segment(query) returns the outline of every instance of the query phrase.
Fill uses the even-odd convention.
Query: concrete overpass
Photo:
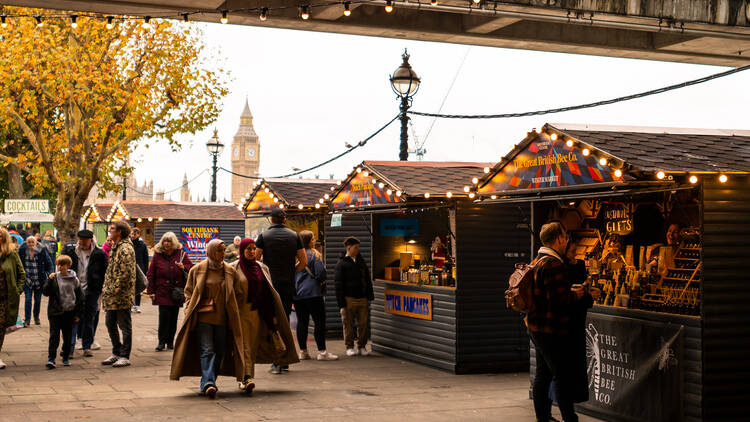
[[[454,43],[548,51],[730,66],[750,65],[750,0],[505,0],[501,2],[488,0],[438,0],[439,4],[431,5],[429,0],[350,0],[351,16],[343,16],[344,1],[328,0],[4,0],[4,4],[126,15],[179,18],[183,13],[191,13],[190,19],[217,22],[223,11],[228,11],[229,23],[236,24]],[[301,20],[299,8],[302,4],[310,7],[310,20]],[[268,19],[262,22],[259,18],[261,8],[269,8]],[[386,1],[392,1],[394,10],[387,14],[384,8]]]

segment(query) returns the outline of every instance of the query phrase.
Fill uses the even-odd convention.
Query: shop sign
[[[547,133],[542,133],[511,160],[506,162],[499,172],[485,184],[478,189],[480,193],[502,192],[529,189],[541,189],[609,182],[622,181],[622,177],[615,177],[613,170],[606,165],[601,165],[599,158],[592,154],[584,156],[581,149],[575,145],[570,148],[566,143],[562,136],[552,140]]]
[[[601,208],[604,216],[606,232],[610,234],[627,235],[633,232],[633,208],[632,204],[607,204]]]
[[[189,259],[195,264],[196,264],[206,259],[206,245],[212,240],[219,237],[219,227],[215,226],[184,226],[180,228],[180,240]]]
[[[48,200],[15,199],[14,199],[4,199],[4,212],[8,214],[15,213],[50,213]]]
[[[417,236],[419,233],[419,223],[417,219],[401,219],[385,218],[380,220],[380,235],[386,237],[411,236]]]
[[[396,315],[427,320],[432,320],[432,308],[431,295],[397,290],[389,290],[385,289],[385,312]]]
[[[342,225],[342,214],[338,213],[340,214],[332,214],[331,221],[331,227],[341,227]]]
[[[682,325],[652,322],[606,315],[589,314],[585,333],[589,390],[589,400],[579,406],[607,415],[619,420],[650,421],[681,421],[681,402],[680,387],[682,360]]]
[[[331,200],[331,209],[342,209],[347,207],[370,206],[401,202],[401,198],[397,196],[393,191],[389,194],[386,188],[380,189],[370,175],[366,176],[364,171],[356,174],[338,194]]]
[[[250,212],[257,211],[269,211],[273,209],[278,207],[278,203],[274,202],[274,198],[270,197],[271,193],[267,192],[263,189],[258,189],[254,195],[249,205],[247,206],[246,211]]]

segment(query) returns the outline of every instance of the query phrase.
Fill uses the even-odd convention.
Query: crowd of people
[[[216,379],[219,375],[233,376],[246,393],[254,391],[255,364],[270,364],[269,373],[280,374],[289,371],[289,365],[312,358],[307,345],[310,317],[314,324],[314,337],[318,361],[334,361],[340,358],[327,350],[325,303],[327,274],[321,253],[315,249],[315,235],[309,231],[296,232],[287,228],[285,211],[276,208],[271,215],[271,226],[256,239],[235,237],[229,247],[221,239],[213,239],[206,246],[206,259],[198,263],[191,262],[174,232],[166,232],[154,247],[152,258],[139,230],[122,221],[111,223],[105,244],[99,247],[91,230],[81,230],[59,252],[40,242],[36,236],[27,236],[20,247],[8,229],[0,229],[0,352],[7,329],[17,322],[21,294],[25,299],[24,325],[40,324],[41,295],[48,297],[49,343],[46,368],[56,369],[59,355],[63,366],[70,366],[78,345],[82,357],[92,357],[100,347],[95,338],[101,309],[112,347],[110,355],[100,363],[117,368],[129,366],[133,335],[132,315],[141,313],[140,297],[144,291],[158,311],[158,337],[155,352],[173,351],[170,378],[177,381],[184,376],[200,376],[200,393],[214,399],[218,391]],[[359,240],[351,236],[345,240],[346,252],[336,267],[334,284],[343,324],[348,356],[368,356],[369,302],[373,300],[373,290],[368,269],[359,252]],[[292,333],[289,319],[294,308],[297,317],[296,336]],[[181,326],[177,327],[181,307],[185,314]],[[354,323],[358,327],[355,346]],[[0,370],[6,366],[0,359]],[[23,235],[13,230],[14,237]]]

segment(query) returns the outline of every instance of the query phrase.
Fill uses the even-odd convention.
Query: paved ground
[[[48,323],[43,311],[41,326],[32,326],[9,335],[0,356],[9,366],[0,372],[0,421],[46,421],[73,420],[109,421],[213,420],[284,421],[441,421],[474,420],[534,421],[533,408],[528,396],[528,374],[458,376],[389,357],[374,354],[367,357],[342,358],[336,362],[305,361],[292,367],[290,374],[269,375],[265,364],[258,367],[255,392],[249,397],[240,393],[235,382],[222,376],[219,381],[219,397],[214,401],[198,396],[197,377],[184,378],[178,382],[168,380],[171,352],[153,352],[156,341],[156,308],[146,305],[142,314],[134,315],[134,348],[131,367],[119,368],[103,367],[99,362],[109,355],[109,342],[101,318],[97,340],[104,346],[91,358],[80,358],[77,354],[70,367],[63,367],[50,371],[45,368],[48,333]],[[342,341],[330,341],[329,350],[343,356],[344,348]],[[583,416],[582,421],[595,421]]]

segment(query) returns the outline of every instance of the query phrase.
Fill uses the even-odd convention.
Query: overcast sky
[[[412,105],[415,111],[436,112],[445,98],[442,113],[465,114],[491,114],[536,110],[595,101],[630,94],[696,78],[726,70],[719,67],[458,45],[229,25],[195,23],[203,27],[207,44],[225,58],[224,67],[232,73],[229,95],[223,100],[223,111],[215,125],[227,147],[219,159],[219,165],[230,169],[229,146],[237,130],[246,95],[254,118],[254,127],[261,140],[261,176],[271,177],[291,172],[292,167],[307,168],[345,150],[345,141],[354,144],[375,131],[398,113],[398,102],[390,87],[388,76],[400,65],[403,48],[408,48],[412,66],[423,81]],[[427,150],[425,161],[497,161],[532,129],[548,122],[734,129],[750,129],[748,117],[750,72],[744,72],[704,84],[638,100],[586,110],[526,118],[486,120],[453,120],[412,117],[414,133]],[[212,164],[204,143],[212,135],[213,126],[200,133],[183,137],[184,149],[173,154],[165,144],[152,143],[149,149],[139,147],[134,157],[136,180],[153,179],[156,188],[167,190],[179,188],[184,173],[191,179]],[[302,177],[343,178],[362,160],[398,160],[399,129],[398,120],[365,146],[339,160]],[[208,171],[189,185],[194,196],[208,197],[210,178]],[[230,199],[230,175],[219,171],[218,199]],[[179,192],[172,193],[171,198],[179,201]]]

